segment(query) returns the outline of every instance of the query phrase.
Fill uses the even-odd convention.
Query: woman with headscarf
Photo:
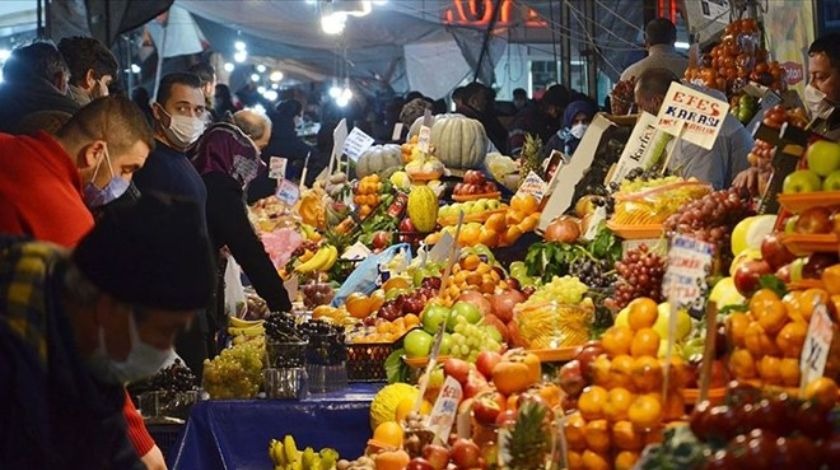
[[[256,142],[235,125],[227,123],[216,123],[207,130],[198,144],[193,163],[205,184],[207,191],[206,213],[208,230],[213,247],[217,251],[226,246],[252,284],[259,296],[265,299],[271,311],[290,311],[291,303],[282,281],[249,220],[243,197],[246,187],[256,176],[263,163],[260,159],[260,148]],[[262,129],[266,134],[270,133],[270,125],[267,120]],[[267,142],[267,138],[256,140]]]
[[[572,156],[591,122],[598,110],[597,106],[589,100],[576,100],[569,104],[566,108],[563,115],[563,127],[554,134],[545,147],[545,157],[549,156],[554,149],[563,152],[568,159]]]

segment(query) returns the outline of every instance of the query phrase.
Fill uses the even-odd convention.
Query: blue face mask
[[[114,174],[109,155],[106,147],[104,151],[104,157],[100,160],[95,169],[90,181],[84,186],[84,199],[87,206],[91,209],[100,207],[119,198],[128,188],[130,183],[124,179]],[[93,183],[103,160],[107,161],[108,167],[111,173],[111,178],[103,188],[99,188]]]

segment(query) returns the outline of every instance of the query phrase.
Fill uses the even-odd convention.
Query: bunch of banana
[[[335,468],[339,457],[338,453],[335,449],[329,448],[324,448],[320,452],[316,453],[312,447],[308,447],[302,452],[298,449],[293,436],[287,434],[282,441],[274,439],[271,440],[269,446],[269,455],[274,465],[274,470],[330,470]]]
[[[265,332],[263,324],[265,320],[245,320],[232,316],[229,319],[228,333],[234,338],[234,343],[247,341],[250,338],[261,336],[263,336]],[[241,337],[242,339],[236,340]]]
[[[328,271],[335,263],[338,257],[338,249],[332,245],[326,245],[318,250],[311,258],[295,267],[295,271],[300,273],[321,272]]]
[[[306,239],[306,240],[316,242],[321,240],[322,236],[315,227],[304,222],[301,226],[301,230]]]

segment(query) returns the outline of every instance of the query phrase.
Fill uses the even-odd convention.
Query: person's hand
[[[141,457],[141,460],[148,470],[167,470],[167,466],[161,451],[156,444],[151,450]]]
[[[751,167],[739,173],[733,180],[732,187],[746,189],[750,192],[751,195],[758,195],[759,191],[759,180],[761,176],[760,169],[753,167]]]

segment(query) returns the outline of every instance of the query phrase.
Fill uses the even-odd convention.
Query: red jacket
[[[73,247],[94,225],[94,220],[83,199],[81,182],[78,170],[72,159],[51,135],[40,132],[34,136],[19,136],[0,133],[0,232],[18,235],[28,235],[39,240],[49,241],[65,247]],[[127,422],[128,436],[139,456],[143,456],[155,445],[127,393],[123,413]]]

